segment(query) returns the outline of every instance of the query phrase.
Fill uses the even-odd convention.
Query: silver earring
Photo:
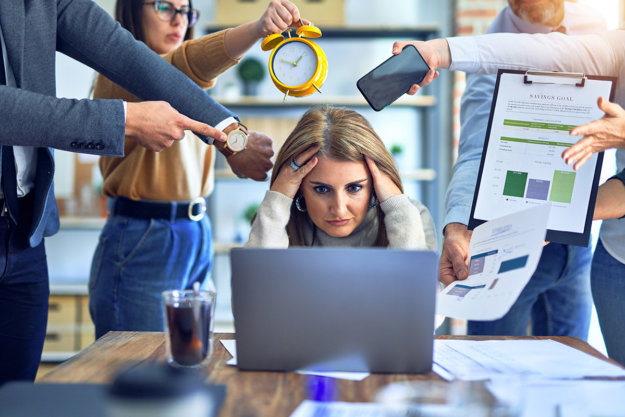
[[[302,212],[306,212],[307,210],[305,203],[305,200],[303,199],[303,195],[299,195],[295,200],[295,204],[298,211]]]

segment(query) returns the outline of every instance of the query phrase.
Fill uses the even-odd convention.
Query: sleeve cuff
[[[470,213],[471,207],[469,206],[454,206],[448,210],[446,214],[444,223],[444,227],[451,223],[460,223],[466,225],[468,225],[470,217]]]
[[[229,117],[219,122],[216,126],[215,124],[215,129],[222,131],[228,126],[233,123],[238,123],[238,120],[233,117]]]
[[[449,69],[451,71],[477,72],[479,68],[479,47],[474,38],[475,37],[452,37],[447,39],[449,47],[451,59],[451,63]]]

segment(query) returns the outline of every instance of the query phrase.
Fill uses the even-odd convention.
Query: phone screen
[[[402,95],[408,92],[410,88],[413,84],[417,84],[423,80],[430,68],[414,46],[408,44],[400,53],[391,57],[357,81],[357,86],[369,104],[374,110],[379,111],[393,102]]]

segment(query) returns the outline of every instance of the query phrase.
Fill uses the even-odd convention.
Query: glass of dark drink
[[[172,290],[163,292],[164,309],[166,328],[166,341],[169,363],[175,366],[193,367],[200,366],[206,363],[212,354],[215,296],[215,292],[202,290],[197,292],[190,290]]]

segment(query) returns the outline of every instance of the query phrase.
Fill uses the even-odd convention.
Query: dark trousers
[[[0,385],[8,381],[21,380],[34,381],[41,357],[47,322],[49,290],[47,265],[44,242],[32,249],[25,244],[25,232],[11,224],[7,217],[3,216],[0,220]],[[21,224],[30,224],[28,209],[20,212],[20,218],[24,220]]]

